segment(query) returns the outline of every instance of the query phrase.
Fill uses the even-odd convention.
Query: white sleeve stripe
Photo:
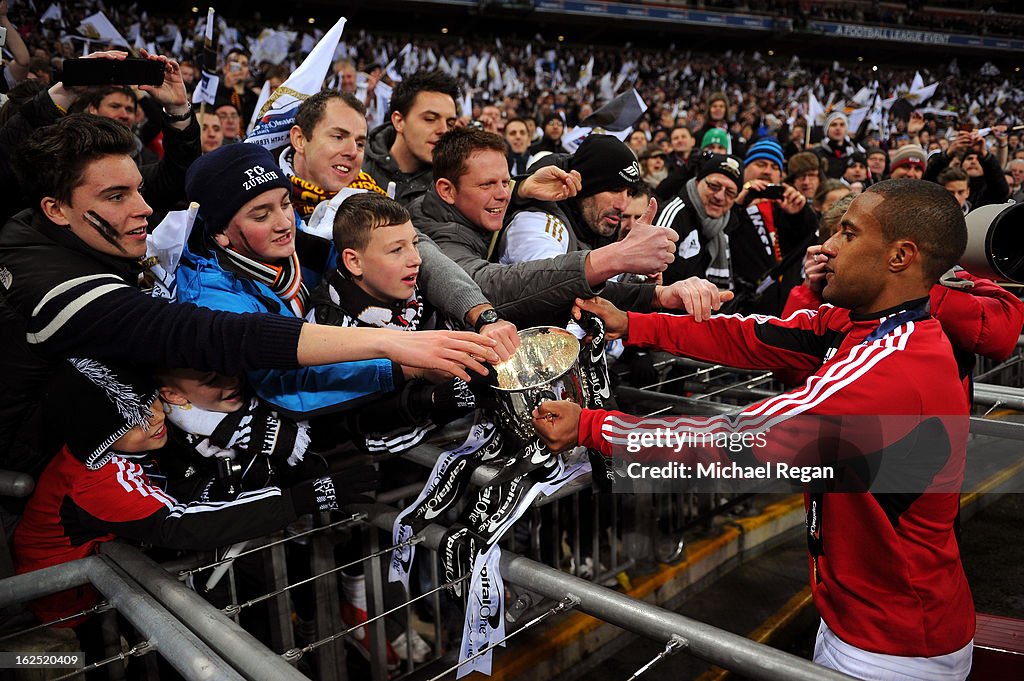
[[[699,424],[690,419],[677,419],[668,424],[666,419],[644,419],[640,422],[632,423],[611,415],[604,420],[601,427],[602,433],[609,442],[620,443],[629,432],[639,429],[647,429],[660,425],[670,425],[675,428],[683,425],[700,425],[709,432],[714,433],[720,429],[732,431],[759,431],[769,428],[790,417],[806,412],[857,380],[870,371],[882,360],[905,347],[908,337],[914,331],[913,321],[904,326],[899,327],[891,334],[870,344],[856,346],[848,357],[830,367],[825,374],[810,377],[804,387],[795,392],[783,394],[767,400],[748,412],[741,413],[736,424],[730,423],[723,417],[713,417]]]
[[[839,391],[853,383],[869,372],[881,361],[896,351],[896,348],[886,348],[876,352],[866,354],[866,360],[858,365],[855,371],[842,379],[833,381],[827,384],[823,383],[821,389],[812,400],[800,402],[783,413],[776,413],[774,417],[769,414],[762,415],[755,428],[768,429],[790,417],[804,413],[826,400]]]
[[[819,382],[816,390],[801,399],[793,399],[793,394],[784,394],[773,400],[776,408],[764,413],[742,413],[736,424],[722,430],[708,428],[706,432],[713,434],[717,432],[762,432],[783,423],[786,419],[806,412],[857,380],[873,369],[875,365],[896,351],[896,348],[885,348],[873,346],[872,351],[862,353],[860,360],[850,365],[851,373],[844,372],[840,377],[832,376],[832,380]],[[602,435],[607,442],[614,444],[626,444],[629,432],[649,429],[652,425],[645,421],[629,425],[619,420],[613,423],[610,417],[605,419],[601,427]],[[781,398],[792,398],[787,400]],[[785,409],[783,413],[778,412]]]
[[[32,344],[38,344],[46,341],[55,334],[76,314],[88,305],[104,295],[128,286],[122,282],[117,284],[109,284],[92,289],[65,307],[40,332],[26,334],[28,342]]]
[[[188,504],[177,504],[171,511],[168,517],[180,517],[186,515],[221,511],[227,508],[240,507],[269,498],[281,495],[281,489],[274,487],[270,487],[239,495],[234,501],[214,502],[195,502]]]
[[[654,226],[671,227],[676,215],[685,207],[685,203],[677,197],[666,205],[661,214],[654,222]]]
[[[787,393],[765,401],[751,413],[771,414],[791,404],[799,405],[803,401],[812,400],[815,405],[820,402],[817,396],[822,390],[826,390],[828,385],[836,381],[843,381],[842,385],[848,385],[847,375],[854,371],[859,371],[859,367],[866,362],[873,365],[882,358],[898,350],[904,350],[914,328],[913,321],[906,325],[896,328],[893,333],[866,345],[862,344],[854,348],[848,357],[834,364],[823,375],[810,377],[802,389],[794,393]],[[880,352],[881,356],[871,359]]]
[[[118,468],[117,479],[122,488],[131,493],[137,493],[144,497],[152,497],[160,502],[169,509],[174,506],[174,501],[157,488],[147,483],[141,467],[120,457],[115,457],[111,460]]]
[[[56,286],[43,296],[33,311],[31,316],[34,317],[38,315],[41,310],[49,301],[79,285],[92,281],[104,279],[113,280],[123,286],[127,286],[124,281],[114,275],[107,273],[102,274],[92,275],[77,278],[64,282]]]
[[[824,374],[810,376],[804,386],[797,391],[786,393],[767,400],[753,410],[747,413],[751,415],[772,415],[785,408],[815,399],[820,392],[833,382],[845,380],[850,374],[854,372],[875,353],[882,349],[877,346],[856,346],[847,357],[840,361],[834,363]]]

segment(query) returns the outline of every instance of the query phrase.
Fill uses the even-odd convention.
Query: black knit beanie
[[[202,156],[191,164],[186,175],[186,193],[188,200],[199,203],[199,215],[202,219],[207,234],[216,234],[222,232],[240,208],[256,196],[275,188],[290,190],[291,184],[268,150],[258,145],[243,142],[224,146]]]
[[[591,134],[582,143],[569,160],[569,169],[579,171],[582,181],[582,188],[576,198],[583,198],[605,191],[613,191],[623,189],[635,189],[642,186],[639,163],[631,150],[621,141],[610,135]]]
[[[148,427],[151,416],[150,406],[158,395],[157,385],[149,375],[130,369],[110,366],[96,360],[71,358],[61,364],[48,387],[44,399],[45,413],[53,416],[49,426],[56,428],[73,455],[94,470],[106,463],[112,454],[111,445],[134,427],[141,425]]]

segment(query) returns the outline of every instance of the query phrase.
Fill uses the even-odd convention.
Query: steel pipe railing
[[[191,680],[214,679],[229,681],[243,681],[244,677],[185,626],[181,618],[161,606],[142,586],[105,558],[101,558],[100,562],[89,565],[89,580],[104,596],[161,655],[172,666],[186,678]],[[179,589],[185,590],[184,586],[177,584]]]
[[[110,542],[103,545],[102,553],[129,576],[144,587],[151,596],[250,681],[300,681],[307,679],[299,672],[228,617],[183,585],[148,557],[133,549],[117,542]]]
[[[5,608],[15,604],[26,602],[54,593],[88,584],[91,572],[97,569],[94,565],[102,561],[98,556],[90,556],[85,558],[45,568],[28,573],[16,575],[0,580],[0,608]]]
[[[685,641],[687,652],[714,664],[730,669],[750,678],[765,681],[851,681],[853,677],[818,666],[809,661],[752,641],[744,637],[692,619],[660,607],[638,601],[626,595],[573,576],[510,552],[502,551],[501,574],[505,580],[556,601],[570,594],[580,599],[577,609],[619,627],[664,643],[679,637]],[[373,524],[385,531],[390,531],[398,511],[381,505],[359,505],[353,509],[367,512]],[[445,530],[441,526],[430,525],[421,532],[427,546],[437,549]]]

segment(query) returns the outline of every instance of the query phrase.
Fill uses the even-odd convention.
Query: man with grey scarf
[[[736,228],[737,220],[732,210],[740,189],[742,174],[742,164],[736,157],[716,154],[703,160],[695,177],[691,178],[675,198],[661,207],[654,222],[656,226],[670,227],[679,234],[676,257],[663,274],[666,285],[695,276],[709,280],[721,289],[733,289],[728,236]]]

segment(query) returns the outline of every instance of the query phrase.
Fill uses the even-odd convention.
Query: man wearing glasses
[[[731,210],[737,198],[741,182],[741,163],[736,157],[719,154],[713,154],[703,159],[696,176],[687,181],[676,197],[662,207],[653,223],[657,226],[671,227],[679,236],[675,259],[664,272],[664,283],[668,284],[695,276],[707,279],[722,289],[733,289],[728,236],[736,227],[737,219]]]

